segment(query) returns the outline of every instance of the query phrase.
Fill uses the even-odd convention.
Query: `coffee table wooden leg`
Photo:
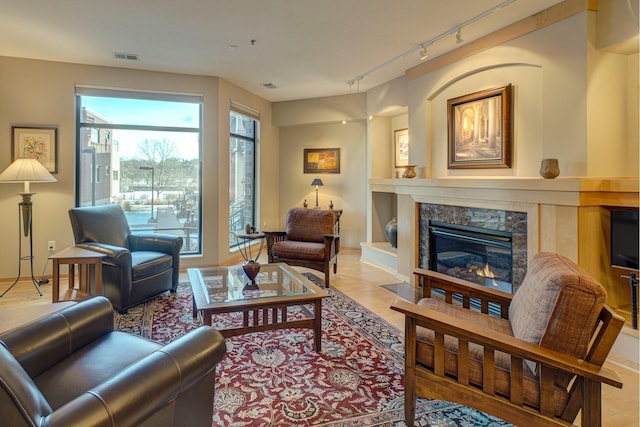
[[[212,313],[206,310],[202,310],[202,314],[203,320],[204,325],[208,326],[212,326]]]
[[[318,299],[314,305],[314,341],[315,351],[319,353],[321,352],[322,328],[322,300]]]

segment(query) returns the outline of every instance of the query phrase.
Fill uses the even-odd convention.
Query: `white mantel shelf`
[[[369,179],[369,191],[410,195],[418,198],[422,196],[431,197],[481,199],[508,202],[523,202],[570,206],[612,205],[638,207],[639,178],[559,178],[551,180],[532,177],[528,178],[500,177],[448,177],[441,178],[392,179],[374,178]]]

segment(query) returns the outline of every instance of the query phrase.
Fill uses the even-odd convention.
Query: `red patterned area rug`
[[[227,355],[218,367],[216,378],[215,400],[212,426],[246,427],[261,426],[404,426],[403,417],[403,349],[400,332],[387,322],[338,291],[330,289],[331,296],[323,300],[322,354],[313,351],[311,330],[301,329],[282,330],[253,333],[227,339]],[[161,343],[166,343],[201,325],[200,321],[192,317],[191,287],[186,283],[181,283],[176,294],[164,294],[153,300],[133,308],[125,315],[116,314],[116,329],[141,335]],[[505,422],[469,408],[451,403],[426,399],[418,401],[416,426],[506,426]],[[220,316],[218,326],[238,322],[238,316]],[[315,275],[303,273],[313,281],[321,281]]]

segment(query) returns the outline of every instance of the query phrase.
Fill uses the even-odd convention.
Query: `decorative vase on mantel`
[[[415,167],[418,165],[406,165],[405,168],[405,170],[402,176],[404,178],[413,178],[416,176]]]
[[[543,178],[548,179],[553,179],[559,176],[560,172],[559,168],[558,159],[554,158],[547,158],[541,160],[540,174]]]
[[[392,248],[397,248],[397,222],[395,218],[393,218],[386,224],[385,229],[385,234],[387,241],[391,244]]]

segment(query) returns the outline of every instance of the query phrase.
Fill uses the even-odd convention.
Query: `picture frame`
[[[12,161],[21,158],[35,158],[51,173],[58,173],[57,156],[57,128],[44,126],[12,126]]]
[[[340,162],[341,148],[324,148],[322,149],[304,149],[304,156],[303,165],[304,173],[311,173],[315,174],[322,173],[340,173]]]
[[[394,131],[395,165],[396,168],[400,168],[405,167],[409,164],[409,136],[408,129],[399,129]]]
[[[448,169],[507,168],[511,168],[511,84],[503,87],[481,91],[447,100],[448,132]]]

